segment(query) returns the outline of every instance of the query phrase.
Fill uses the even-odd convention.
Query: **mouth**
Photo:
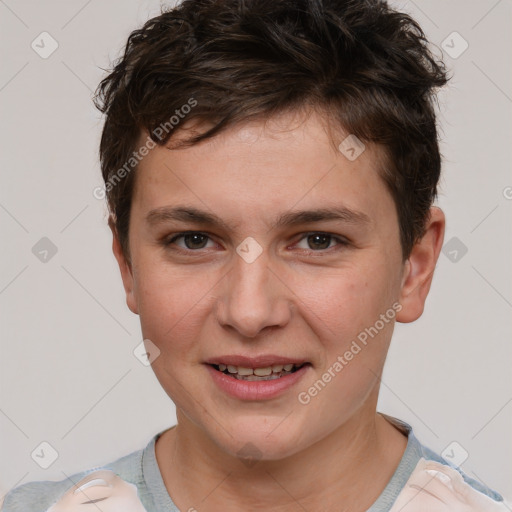
[[[309,370],[313,367],[312,363],[303,359],[286,357],[269,354],[262,354],[258,356],[249,357],[244,355],[229,355],[219,356],[205,361],[213,382],[219,390],[236,399],[248,401],[258,401],[274,399],[282,396],[294,387],[309,374]]]
[[[310,363],[298,363],[276,364],[253,368],[249,367],[226,364],[218,363],[220,364],[210,364],[215,370],[237,380],[257,382],[275,380],[285,377],[294,373]]]

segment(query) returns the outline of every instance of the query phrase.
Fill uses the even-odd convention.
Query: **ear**
[[[413,247],[410,255],[405,264],[400,297],[402,308],[396,317],[397,321],[405,323],[415,321],[422,315],[426,298],[430,289],[436,264],[443,244],[445,229],[445,217],[442,210],[436,207],[431,207],[429,219],[426,226],[425,235]]]
[[[114,221],[110,216],[108,223],[113,235],[112,249],[119,266],[126,295],[126,301],[129,308],[134,314],[138,314],[138,308],[134,290],[134,280],[131,265],[127,260],[121,246]]]

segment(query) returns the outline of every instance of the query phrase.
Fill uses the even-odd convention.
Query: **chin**
[[[303,434],[307,429],[296,422],[289,424],[283,421],[283,417],[278,417],[246,416],[231,423],[228,428],[229,433],[221,432],[222,439],[215,439],[216,443],[228,454],[239,459],[251,461],[275,461],[290,457],[306,447],[308,443]],[[215,431],[214,436],[218,435],[220,431]]]

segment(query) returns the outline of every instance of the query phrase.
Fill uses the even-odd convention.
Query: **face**
[[[53,512],[96,511],[100,508],[104,512],[147,512],[138,498],[136,486],[123,480],[113,472],[108,470],[100,470],[88,475],[70,489],[60,498],[58,502],[48,509],[48,512]]]
[[[397,216],[392,198],[377,172],[382,154],[370,146],[353,162],[333,146],[322,119],[314,113],[305,120],[291,114],[262,123],[256,122],[237,127],[197,145],[179,149],[157,147],[139,164],[129,227],[131,266],[127,265],[114,241],[114,249],[120,264],[129,308],[140,316],[143,336],[159,348],[160,354],[152,363],[156,376],[177,407],[179,423],[191,426],[228,454],[236,455],[244,447],[255,445],[259,458],[275,460],[305,449],[357,416],[375,412],[378,382],[404,291],[407,265],[403,265]],[[336,142],[336,147],[348,134],[344,134]]]

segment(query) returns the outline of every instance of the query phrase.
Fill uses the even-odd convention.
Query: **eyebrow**
[[[301,224],[318,222],[332,220],[342,221],[351,224],[371,224],[371,220],[369,216],[362,212],[343,207],[333,207],[299,211],[291,211],[280,215],[272,225],[272,229],[285,226],[292,226]],[[176,206],[178,207],[161,207],[150,211],[146,217],[146,222],[151,226],[153,226],[170,221],[192,222],[198,224],[221,227],[227,230],[231,227],[228,224],[215,214],[192,207]]]

